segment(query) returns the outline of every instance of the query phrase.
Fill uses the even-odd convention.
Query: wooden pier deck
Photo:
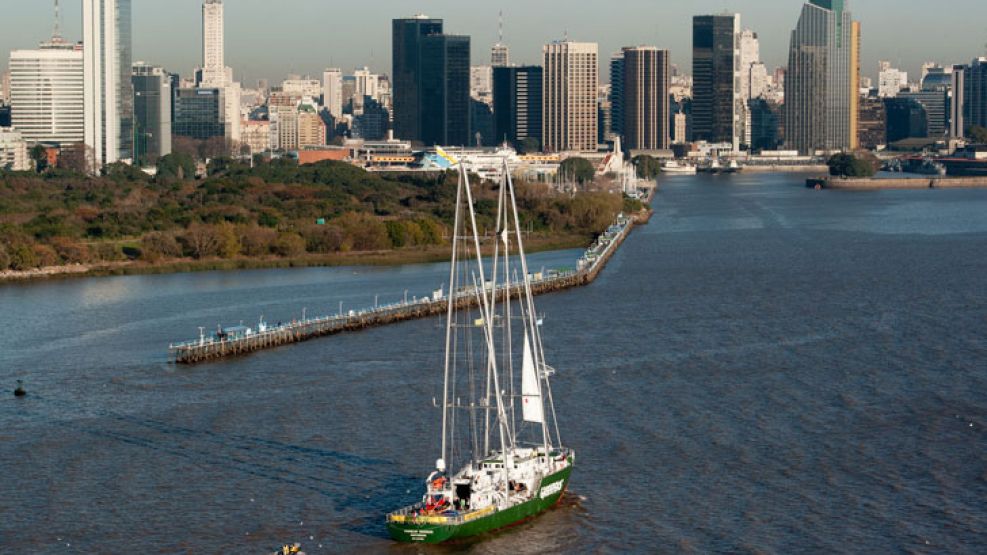
[[[428,298],[330,316],[306,319],[232,337],[220,338],[201,335],[198,340],[169,345],[169,359],[176,364],[194,364],[244,355],[324,336],[361,330],[416,319],[437,316],[446,313],[450,296],[438,299]],[[578,270],[550,273],[531,281],[532,292],[538,295],[586,285],[595,280],[636,224],[646,223],[651,213],[642,214],[620,219],[594,243],[581,259]],[[451,296],[458,310],[475,306],[476,298],[472,291],[462,291]],[[516,297],[522,293],[523,284],[512,285],[511,295]]]

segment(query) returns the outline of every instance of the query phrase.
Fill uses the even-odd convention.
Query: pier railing
[[[358,310],[353,310],[335,315],[306,318],[273,326],[260,325],[257,330],[240,327],[221,330],[223,334],[207,335],[201,331],[198,339],[169,345],[169,359],[178,364],[194,364],[234,356],[240,356],[318,337],[365,329],[403,321],[440,315],[446,313],[450,299],[459,310],[476,306],[476,293],[471,289],[463,289],[451,293]],[[528,276],[533,294],[542,294],[588,284],[594,280],[635,225],[637,218],[621,215],[614,224],[595,241],[579,260],[575,270],[556,270]],[[510,295],[515,298],[523,294],[524,282],[509,285]],[[496,288],[502,296],[508,289],[504,285]]]

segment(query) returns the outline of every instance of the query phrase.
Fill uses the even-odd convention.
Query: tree
[[[36,144],[30,151],[30,157],[35,163],[36,172],[40,173],[43,172],[48,166],[48,159],[47,148],[40,144]]]
[[[595,177],[595,169],[592,163],[584,158],[578,157],[571,157],[562,162],[559,171],[566,178],[572,178],[582,184],[593,181]]]
[[[973,142],[983,144],[987,144],[987,128],[978,125],[974,125],[969,128],[966,133],[968,138]]]
[[[299,235],[295,233],[282,233],[277,238],[272,245],[271,249],[274,254],[284,257],[292,257],[301,255],[305,253],[306,243],[304,239]]]
[[[94,173],[95,165],[95,152],[93,148],[82,143],[75,143],[77,144],[66,145],[61,148],[58,160],[58,168],[84,174],[90,174]]]
[[[182,242],[184,246],[184,253],[197,259],[215,256],[220,253],[223,239],[214,226],[206,224],[195,223],[191,225],[182,236]]]
[[[190,179],[194,178],[196,169],[195,161],[193,157],[185,153],[174,152],[161,158],[160,158],[157,165],[157,176],[160,178],[174,178],[179,180]]]
[[[633,158],[631,163],[635,166],[638,177],[644,179],[652,179],[658,176],[661,168],[661,164],[659,160],[651,156],[645,155],[640,155]]]
[[[829,159],[828,164],[831,176],[856,178],[865,177],[872,177],[876,172],[876,168],[872,162],[857,157],[848,153],[840,153],[833,156]]]
[[[541,146],[540,142],[538,139],[531,137],[527,137],[518,142],[517,147],[521,154],[534,154],[540,152]]]

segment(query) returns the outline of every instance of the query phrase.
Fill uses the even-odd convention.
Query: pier
[[[327,316],[307,318],[270,327],[261,322],[256,330],[240,326],[223,329],[218,333],[206,335],[202,327],[198,339],[169,345],[169,359],[176,364],[194,364],[248,354],[320,337],[361,330],[411,320],[437,316],[446,313],[450,299],[458,310],[475,306],[477,299],[474,290],[466,290],[444,295],[439,290],[430,297]],[[632,216],[620,216],[614,224],[595,241],[579,260],[575,270],[557,270],[533,274],[529,278],[533,294],[543,294],[586,285],[594,281],[636,224],[648,222],[650,212]],[[522,282],[510,286],[511,297],[517,297],[524,291]],[[505,287],[498,287],[498,291],[503,295]]]

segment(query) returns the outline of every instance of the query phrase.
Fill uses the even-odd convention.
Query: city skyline
[[[243,82],[250,84],[261,78],[276,82],[291,74],[319,75],[327,67],[353,68],[367,66],[379,73],[391,72],[390,19],[422,12],[444,19],[449,32],[473,36],[472,64],[489,64],[489,47],[498,41],[498,11],[505,11],[505,43],[511,47],[512,63],[539,64],[542,44],[568,36],[573,40],[599,43],[603,59],[624,46],[653,45],[671,50],[671,61],[684,73],[691,73],[691,15],[736,12],[743,16],[743,26],[759,33],[763,60],[770,68],[786,65],[789,35],[801,9],[801,1],[702,0],[688,4],[656,7],[645,0],[627,0],[620,11],[602,17],[595,11],[573,9],[560,18],[557,2],[532,5],[510,0],[463,12],[452,1],[438,0],[414,4],[392,0],[382,0],[371,17],[352,5],[328,6],[316,0],[283,0],[282,9],[272,13],[260,0],[227,1],[226,44],[228,63]],[[914,0],[897,1],[894,11],[862,0],[852,2],[850,7],[863,26],[862,72],[866,76],[877,76],[877,60],[887,60],[911,74],[926,60],[948,64],[969,62],[972,57],[984,54],[987,35],[978,24],[987,14],[987,5],[976,0],[955,0],[949,15],[931,21],[922,10],[928,5]],[[176,0],[166,3],[134,0],[134,59],[152,63],[186,76],[201,63],[201,0]],[[7,21],[14,22],[0,37],[0,50],[32,48],[50,36],[53,25],[52,2],[42,1],[7,10]],[[81,2],[62,2],[62,31],[68,41],[81,41]],[[914,30],[920,24],[925,37],[949,35],[954,41],[900,41],[902,29]],[[277,39],[275,48],[270,48],[271,41],[261,40],[274,24],[293,29]],[[357,22],[352,25],[332,25],[347,18]],[[628,14],[656,14],[654,18],[624,16]],[[298,18],[308,9],[315,17]],[[0,64],[6,70],[6,58]]]

